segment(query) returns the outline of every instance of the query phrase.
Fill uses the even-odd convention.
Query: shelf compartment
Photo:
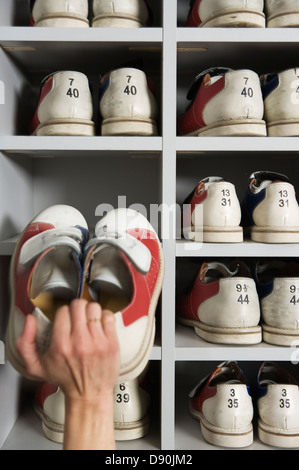
[[[203,378],[207,375],[212,373],[219,364],[227,359],[224,358],[215,362],[207,360],[206,361],[180,362],[176,362],[176,399],[175,412],[176,416],[175,427],[175,448],[178,450],[208,450],[213,451],[226,449],[224,447],[220,447],[210,444],[203,438],[199,421],[192,417],[189,411],[189,393],[199,382]],[[250,361],[238,362],[246,377],[248,382],[254,409],[253,422],[254,439],[252,445],[239,450],[277,450],[277,448],[266,445],[259,440],[257,429],[258,414],[256,404],[256,377],[260,366],[260,362]],[[281,362],[280,365],[290,370],[292,374],[296,377],[298,373],[295,366],[285,362]]]
[[[1,27],[0,32],[0,44],[3,50],[22,68],[32,73],[38,70],[46,72],[62,69],[79,70],[88,74],[94,69],[103,74],[123,63],[134,60],[141,56],[145,64],[151,64],[162,51],[162,28],[142,28],[125,31],[121,29],[107,28],[99,30],[90,29],[79,31],[74,28],[69,28],[66,35],[65,28],[18,28]]]

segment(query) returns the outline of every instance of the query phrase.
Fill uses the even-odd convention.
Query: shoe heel
[[[264,14],[256,12],[248,12],[232,11],[232,12],[213,18],[209,20],[201,26],[208,27],[261,27],[261,28],[265,27],[265,18]]]
[[[114,118],[103,120],[102,127],[102,136],[119,135],[137,135],[150,136],[157,135],[156,123],[152,120],[148,119],[141,120],[124,118],[126,119]]]
[[[273,16],[274,17],[268,19],[267,23],[267,27],[269,28],[274,27],[298,27],[299,23],[299,13],[297,12],[292,12],[288,13],[285,13],[281,15]]]
[[[271,428],[263,423],[260,419],[258,425],[258,435],[260,440],[264,443],[270,446],[284,448],[299,448],[299,432],[296,434],[286,434],[284,430],[281,429]]]
[[[206,441],[216,446],[230,448],[244,448],[250,446],[253,442],[253,430],[252,425],[245,429],[238,432],[225,432],[220,428],[213,426],[208,423],[201,420],[201,430],[202,434]]]
[[[99,15],[94,18],[92,22],[92,27],[115,27],[134,28],[138,28],[143,26],[137,18],[132,17],[128,16],[124,16],[120,17],[120,16],[116,14],[112,14],[108,15],[104,15]]]
[[[76,28],[80,27],[84,28],[85,27],[89,27],[89,22],[86,18],[73,14],[71,17],[70,15],[61,13],[60,16],[54,15],[48,15],[40,18],[35,25],[35,27],[76,27]]]
[[[296,136],[298,136],[299,134],[299,120],[294,120],[292,121],[279,121],[268,124],[268,135],[274,137]]]
[[[267,134],[266,125],[265,121],[252,120],[246,119],[247,120],[231,121],[225,121],[208,126],[197,132],[197,136],[266,136]]]
[[[86,136],[95,136],[95,126],[92,121],[76,120],[62,120],[49,122],[41,125],[37,128],[33,135],[38,136]]]

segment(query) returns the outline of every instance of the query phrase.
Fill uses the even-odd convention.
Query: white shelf
[[[179,27],[177,30],[177,40],[179,48],[182,43],[233,43],[240,44],[249,43],[292,44],[298,41],[298,30],[295,28],[191,28]]]
[[[290,257],[299,256],[299,244],[266,244],[249,241],[245,241],[241,243],[225,243],[221,244],[217,243],[204,243],[188,241],[182,239],[177,241],[176,246],[176,256],[179,257]]]
[[[295,347],[280,347],[262,342],[258,344],[245,346],[241,345],[239,346],[210,343],[204,340],[197,335],[192,327],[188,327],[177,323],[176,328],[176,346],[175,357],[176,361],[217,361],[222,362],[227,360],[238,361],[247,361],[249,357],[253,361],[299,361],[299,349]]]
[[[17,48],[10,51],[13,52],[18,49],[26,50],[27,43],[38,44],[43,42],[50,43],[71,43],[70,46],[83,47],[87,44],[92,43],[96,45],[101,42],[107,42],[118,43],[122,42],[135,44],[140,43],[158,43],[163,41],[163,29],[158,27],[144,28],[129,28],[125,30],[121,28],[81,28],[78,34],[78,28],[68,28],[68,35],[65,34],[65,28],[46,28],[16,27],[2,26],[0,29],[0,43],[5,46]]]
[[[51,441],[44,436],[42,429],[41,419],[36,414],[33,409],[32,404],[29,402],[24,408],[3,445],[1,450],[62,450],[62,445],[55,442]],[[160,448],[159,427],[158,423],[151,421],[149,433],[141,439],[137,439],[130,441],[116,441],[116,450],[157,450]]]
[[[176,137],[176,143],[177,151],[182,153],[187,152],[257,152],[294,152],[299,153],[299,137],[226,137],[185,137]]]
[[[86,155],[98,157],[100,153],[107,155],[107,151],[112,156],[127,152],[130,156],[135,157],[139,154],[157,153],[161,153],[162,149],[162,137],[105,137],[101,136],[87,137],[62,137],[52,136],[48,137],[30,136],[0,136],[0,150],[8,155],[22,155],[30,157],[70,157]]]

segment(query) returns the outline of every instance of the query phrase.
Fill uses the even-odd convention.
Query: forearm
[[[64,440],[64,450],[115,450],[113,414],[113,394],[112,393],[103,395],[92,401],[80,399],[81,400],[66,399],[66,410]]]

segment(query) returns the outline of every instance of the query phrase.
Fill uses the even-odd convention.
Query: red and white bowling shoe
[[[93,104],[89,81],[86,75],[75,71],[62,71],[53,73],[43,79],[41,84],[39,97],[36,109],[30,125],[30,134],[38,136],[68,136],[93,136],[95,133],[95,126],[93,120]]]
[[[74,27],[78,28],[85,27],[89,27],[88,13],[89,9],[88,0],[31,0],[31,15],[30,26],[39,27]]]
[[[249,270],[244,263],[237,261],[228,266],[219,262],[206,262],[202,264],[191,288],[179,298],[177,319],[181,323],[188,326],[194,327],[196,334],[203,339],[212,343],[233,344],[255,344],[261,342],[262,336],[260,324],[260,305],[255,283]]]
[[[37,333],[36,340],[38,348],[42,351],[47,348],[53,321],[57,308],[80,296],[81,276],[81,262],[82,248],[88,235],[87,223],[79,211],[72,207],[64,205],[54,205],[40,212],[27,226],[17,242],[12,258],[10,270],[11,308],[6,340],[7,355],[8,359],[17,371],[23,375],[27,376],[23,361],[15,347],[15,341],[23,330],[26,315],[33,314],[37,321]]]
[[[139,439],[148,433],[150,424],[149,409],[151,402],[150,393],[144,385],[144,377],[140,377],[131,381],[118,384],[114,388],[113,394],[114,398],[114,430],[115,440],[120,441]],[[58,387],[47,382],[42,384],[37,388],[35,396],[34,407],[35,411],[42,421],[42,429],[45,436],[50,440],[57,443],[63,443],[64,439],[65,417],[65,398],[63,393],[59,387]]]
[[[263,8],[264,4],[263,0],[251,0],[247,1],[241,0],[192,0],[186,24],[189,27],[265,27],[265,16],[263,12]]]
[[[155,311],[162,287],[164,271],[164,259],[161,245],[157,235],[150,223],[142,214],[130,209],[117,209],[109,212],[98,223],[95,230],[95,237],[86,244],[82,296],[88,300],[98,301],[104,309],[112,310],[115,314],[116,320],[116,327],[120,348],[121,365],[118,383],[132,380],[141,374],[148,362],[155,336]]]
[[[227,68],[214,67],[202,72],[196,77],[187,94],[187,98],[190,102],[186,110],[178,119],[178,134],[182,136],[266,136],[266,125],[263,119],[264,110],[264,106],[259,75],[253,71],[244,69],[240,70],[234,70]]]
[[[212,374],[210,374],[200,381],[198,385],[189,393],[189,407],[191,415],[196,419],[200,420],[202,433],[207,442],[217,446],[235,448],[247,447],[253,443],[253,428],[252,424],[253,414],[253,406],[246,378],[236,362],[227,362],[219,365]]]
[[[213,176],[205,178],[198,183],[196,187],[186,199],[183,203],[182,222],[182,233],[186,239],[196,241],[223,243],[227,243],[243,242],[243,230],[240,225],[241,219],[241,209],[234,185],[220,177]]]

